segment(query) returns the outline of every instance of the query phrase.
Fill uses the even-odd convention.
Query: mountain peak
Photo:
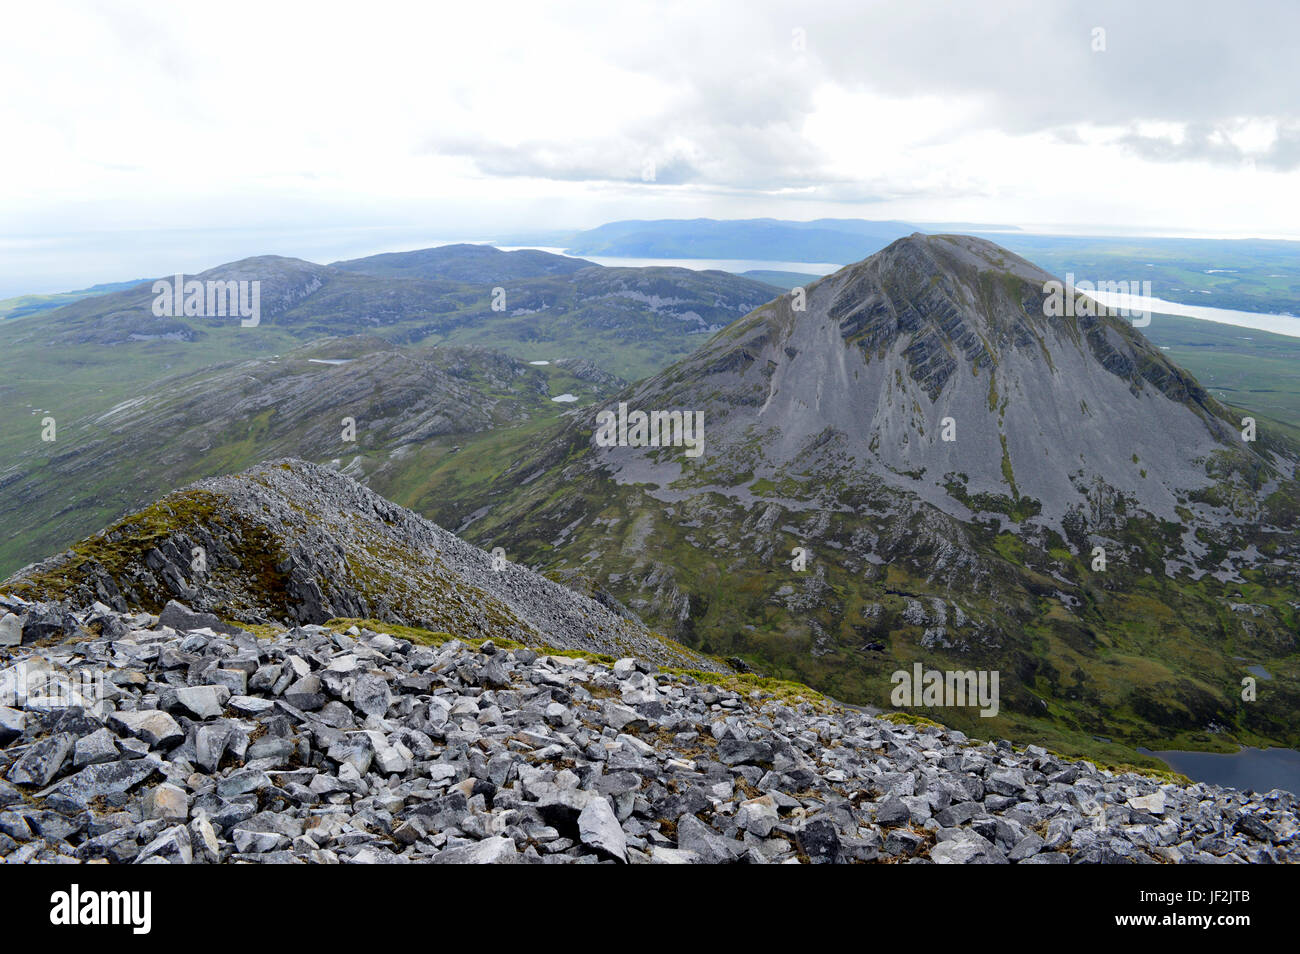
[[[639,615],[702,650],[772,661],[852,701],[887,705],[892,674],[922,660],[997,669],[1016,731],[1043,719],[1149,746],[1154,726],[1172,733],[1251,721],[1286,739],[1294,732],[1294,696],[1274,692],[1244,710],[1237,692],[1244,656],[1292,652],[1297,489],[1294,452],[1261,433],[1253,444],[1228,412],[1121,317],[1105,314],[1052,317],[1045,273],[986,241],[915,234],[806,287],[768,302],[725,328],[687,359],[582,411],[482,487],[454,494],[443,519],[470,513],[460,527],[480,542],[504,538],[558,571],[592,573]],[[982,716],[948,709],[942,715],[980,727]]]
[[[835,474],[835,487],[879,479],[964,520],[971,517],[973,500],[1005,499],[1004,512],[1039,514],[1058,528],[1098,481],[1131,495],[1138,508],[1170,520],[1191,493],[1212,484],[1204,463],[1219,453],[1254,459],[1219,407],[1190,375],[1173,365],[1129,323],[1108,313],[1053,318],[1048,305],[1051,275],[989,241],[972,237],[915,233],[807,287],[801,310],[798,293],[786,294],[732,325],[694,355],[638,387],[632,402],[644,407],[701,409],[710,425],[708,451],[692,472],[702,484],[735,488],[742,474],[773,481],[810,467]],[[677,460],[652,463],[634,448],[601,448],[602,458],[630,481],[655,480],[665,486],[684,477]]]
[[[333,263],[331,267],[343,271],[390,278],[421,278],[480,283],[497,283],[519,279],[552,276],[568,276],[587,268],[600,268],[594,263],[583,259],[532,249],[505,251],[492,246],[461,243],[403,252],[387,253]]]
[[[933,234],[916,232],[897,240],[863,262],[879,259],[898,268],[909,262],[927,262],[931,270],[942,269],[956,272],[966,270],[1006,272],[1030,280],[1050,280],[1052,276],[1041,268],[987,239],[963,234]]]

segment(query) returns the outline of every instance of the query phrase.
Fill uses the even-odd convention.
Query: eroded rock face
[[[894,723],[808,697],[731,690],[660,671],[651,663],[626,657],[613,664],[454,640],[428,646],[365,629],[298,626],[265,636],[161,625],[152,614],[123,615],[101,606],[73,613],[75,641],[0,650],[0,676],[23,667],[102,677],[90,707],[5,712],[0,744],[0,862],[86,861],[390,863],[774,863],[781,862],[1054,863],[1263,862],[1300,860],[1295,796],[1277,790],[1260,796],[1203,784],[1182,786],[1062,760],[1038,748],[974,742],[956,731]],[[218,713],[190,698],[223,671],[247,674],[249,695],[228,697]],[[303,682],[319,697],[308,710],[290,702]],[[0,608],[27,612],[45,609],[0,596]]]

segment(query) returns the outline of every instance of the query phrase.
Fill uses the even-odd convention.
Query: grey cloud
[[[622,30],[574,21],[575,44],[599,41],[609,63],[668,82],[677,92],[666,110],[649,115],[630,102],[625,115],[593,117],[591,134],[579,142],[541,141],[508,146],[489,139],[430,139],[431,151],[469,157],[484,174],[619,182],[640,180],[644,160],[656,162],[656,182],[759,190],[810,189],[867,196],[895,195],[908,184],[837,184],[800,131],[824,85],[896,96],[958,97],[970,107],[960,130],[936,130],[937,135],[993,130],[1009,134],[1047,132],[1062,142],[1084,142],[1080,129],[1101,126],[1127,130],[1119,144],[1147,160],[1240,164],[1244,158],[1234,146],[1217,143],[1213,132],[1250,117],[1277,117],[1285,126],[1275,149],[1256,159],[1260,168],[1293,169],[1300,154],[1300,72],[1294,69],[1294,36],[1300,33],[1300,3],[1243,0],[1228,8],[1201,0],[1067,0],[1051,3],[1023,0],[963,4],[926,0],[896,3],[855,1],[808,6],[758,2],[726,17],[711,9],[680,8]],[[1138,125],[1152,120],[1187,124],[1184,142],[1139,134]],[[807,39],[806,51],[793,50],[790,37],[797,28]],[[1093,30],[1105,29],[1105,52],[1093,50]]]
[[[1282,126],[1275,141],[1266,149],[1260,152],[1247,151],[1234,144],[1230,137],[1231,129],[1224,126],[1202,123],[1186,126],[1181,137],[1146,135],[1131,131],[1121,136],[1118,141],[1123,147],[1145,159],[1164,162],[1204,161],[1225,165],[1241,165],[1252,161],[1257,168],[1286,172],[1300,167],[1300,124],[1293,123]]]
[[[728,89],[691,87],[660,113],[632,116],[619,126],[593,121],[593,134],[583,141],[537,140],[507,145],[479,135],[460,136],[434,135],[427,142],[427,150],[443,155],[469,158],[485,175],[528,176],[554,179],[623,182],[642,181],[647,162],[654,163],[654,182],[661,185],[710,184],[765,190],[815,185],[828,179],[823,156],[798,132],[805,104],[799,104],[787,88],[763,103],[754,103],[755,88],[742,85]]]
[[[848,8],[822,14],[807,26],[809,47],[835,81],[898,95],[924,93],[972,96],[979,104],[972,123],[1011,132],[1040,130],[1073,123],[1124,124],[1136,121],[1215,122],[1243,116],[1300,116],[1300,74],[1294,69],[1295,37],[1300,30],[1300,5],[1280,0],[1245,0],[1229,7],[1203,0],[1097,0],[1045,3],[1020,0],[954,5],[931,0],[913,0],[904,6],[874,4],[857,16]],[[1092,30],[1105,29],[1105,52],[1092,51]]]

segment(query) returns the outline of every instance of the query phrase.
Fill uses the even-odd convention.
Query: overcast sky
[[[1077,230],[1300,235],[1296,181],[1300,171],[1300,2],[986,2],[685,3],[286,3],[232,0],[207,5],[44,1],[3,7],[0,25],[0,246],[10,263],[35,262],[44,237],[128,229],[228,230],[234,244],[287,233],[406,226],[440,237],[489,237],[530,228],[587,227],[619,218],[855,217],[936,222],[974,221]],[[68,247],[47,240],[50,258]]]

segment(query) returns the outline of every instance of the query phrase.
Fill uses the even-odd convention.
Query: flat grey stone
[[[626,837],[607,798],[603,797],[592,797],[578,816],[579,835],[582,842],[598,851],[623,862],[627,862],[627,850]]]

